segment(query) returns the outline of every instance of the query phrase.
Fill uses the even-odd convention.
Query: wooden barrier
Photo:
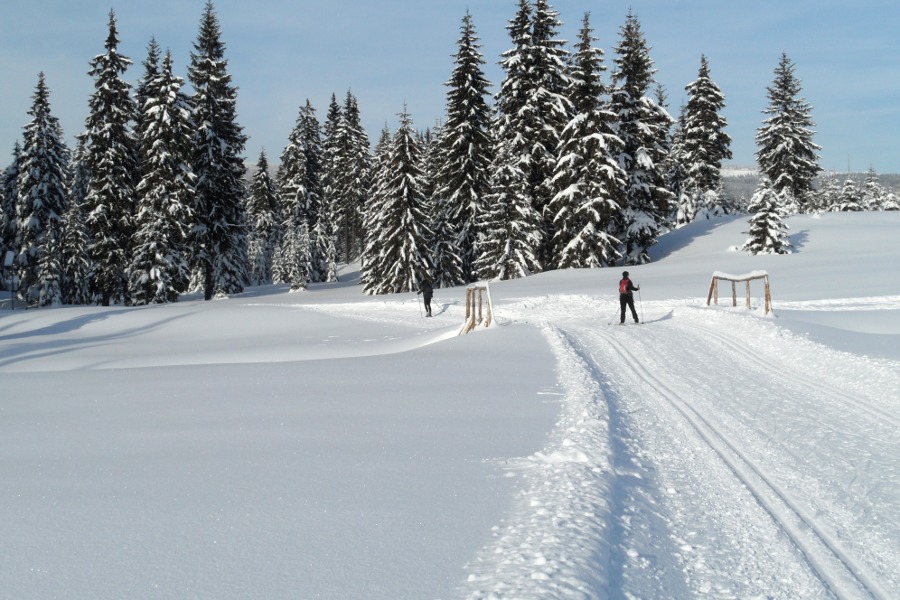
[[[464,323],[459,335],[467,333],[479,326],[489,327],[492,322],[492,306],[488,284],[473,284],[466,287],[466,315]]]
[[[754,280],[764,280],[765,308],[766,316],[771,310],[771,299],[769,279],[768,273],[764,271],[756,271],[751,273],[743,275],[731,275],[724,273],[716,272],[713,274],[707,301],[708,307],[713,300],[718,305],[718,282],[722,280],[731,282],[732,296],[733,306],[737,306],[737,297],[736,284],[740,282],[744,282],[746,287],[746,305],[748,309],[751,308],[751,301],[750,282]]]

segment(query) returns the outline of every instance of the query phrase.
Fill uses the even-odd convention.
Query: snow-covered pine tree
[[[94,91],[89,102],[90,113],[86,121],[86,128],[82,135],[85,150],[84,159],[89,178],[88,191],[85,203],[86,223],[89,234],[89,255],[92,268],[90,283],[92,292],[104,306],[127,300],[127,270],[131,257],[136,199],[135,186],[138,178],[137,143],[132,127],[136,117],[136,107],[131,95],[131,86],[122,77],[132,62],[117,51],[119,42],[114,12],[109,13],[109,33],[105,43],[106,52],[95,57],[91,62],[90,74],[94,79]]]
[[[879,210],[888,211],[896,211],[900,210],[900,200],[897,195],[892,192],[887,191],[884,197],[881,205]]]
[[[247,210],[250,227],[249,260],[250,266],[250,278],[253,285],[260,285],[272,283],[272,265],[278,234],[278,213],[280,205],[276,184],[270,175],[268,161],[264,150],[262,150],[257,163],[256,170],[252,177],[247,202]]]
[[[308,99],[300,110],[298,126],[303,156],[306,163],[305,185],[306,193],[306,205],[305,209],[306,219],[309,230],[310,256],[311,264],[309,277],[311,282],[319,282],[325,280],[323,257],[328,240],[319,238],[319,232],[326,233],[327,229],[320,228],[323,190],[322,184],[323,170],[323,152],[321,127],[316,115],[316,110]]]
[[[684,135],[686,112],[686,106],[682,105],[672,133],[671,145],[670,150],[662,166],[667,189],[674,195],[674,205],[672,213],[668,219],[670,227],[675,228],[681,227],[692,221],[696,212],[695,198],[688,188],[688,172],[685,158]]]
[[[218,19],[211,1],[207,1],[187,73],[195,91],[191,99],[194,109],[195,131],[193,168],[197,178],[194,212],[196,221],[191,236],[191,246],[194,253],[194,268],[200,271],[205,299],[241,292],[247,279],[247,226],[244,198],[245,192],[244,177],[246,169],[242,156],[247,139],[237,122],[236,105],[237,88],[233,85],[224,56],[225,50]]]
[[[540,272],[541,268],[537,253],[542,236],[541,217],[534,209],[525,189],[525,180],[521,171],[519,157],[514,154],[512,141],[505,138],[498,138],[491,169],[490,190],[477,226],[482,235],[477,238],[475,270],[478,278],[489,280],[505,280],[525,277],[533,273]]]
[[[422,185],[422,191],[425,202],[423,207],[428,215],[432,213],[432,201],[434,197],[437,183],[437,174],[440,161],[440,148],[438,144],[438,140],[441,134],[441,126],[439,122],[432,128],[428,128],[423,131],[417,130],[414,134],[420,150],[419,156]]]
[[[62,256],[62,303],[67,304],[81,305],[93,303],[94,299],[89,289],[89,279],[91,268],[88,252],[89,242],[84,207],[88,191],[89,178],[84,161],[84,147],[82,138],[78,143],[72,159],[69,174],[68,194],[69,200],[67,209],[63,219]]]
[[[338,236],[338,225],[340,213],[337,197],[336,185],[339,179],[339,142],[338,133],[342,116],[342,109],[334,93],[332,95],[327,114],[322,127],[322,174],[321,178],[322,196],[320,206],[321,231],[316,233],[318,237],[327,236],[326,255],[329,247],[333,247],[333,254],[330,259],[333,264],[338,260],[339,245]],[[336,278],[336,263],[331,267],[335,270]],[[326,265],[329,259],[325,258]]]
[[[492,126],[494,140],[507,140],[501,143],[511,146],[508,152],[510,157],[518,157],[518,169],[524,176],[526,164],[529,158],[528,151],[528,140],[530,136],[526,135],[524,116],[529,88],[528,59],[529,47],[531,43],[531,20],[532,6],[529,0],[518,0],[518,10],[506,27],[514,47],[502,53],[500,64],[505,73],[495,100],[495,119]]]
[[[864,210],[861,191],[858,185],[849,175],[844,182],[839,195],[837,199],[837,203],[832,205],[831,210],[837,212],[858,212]]]
[[[526,129],[525,111],[531,83],[528,68],[529,48],[532,40],[531,31],[532,6],[530,0],[518,0],[517,12],[506,26],[513,47],[502,53],[500,64],[505,74],[494,102],[494,118],[491,129],[493,143],[492,160],[489,183],[489,198],[509,198],[513,189],[517,203],[527,202],[532,212],[535,201],[526,184],[530,158],[529,142],[532,136]],[[480,278],[487,278],[484,273],[495,272],[489,262],[499,256],[494,240],[478,238],[476,249],[476,275]],[[481,236],[501,235],[506,227],[493,221],[503,212],[496,207],[486,205],[484,215],[477,220],[489,229],[480,229]],[[503,176],[507,178],[517,176],[522,179],[518,182],[504,180],[504,191],[499,191],[494,187],[500,175],[496,170],[502,166],[505,170]],[[542,244],[543,238],[541,234],[534,236],[524,236],[523,240]],[[540,247],[535,246],[529,254],[539,257]],[[486,249],[494,250],[490,256],[482,256],[481,252]],[[497,156],[502,150],[504,157]],[[542,228],[540,219],[536,224]]]
[[[753,214],[750,223],[749,237],[741,249],[752,254],[791,254],[791,247],[787,234],[788,226],[783,222],[781,210],[784,201],[779,197],[788,191],[775,189],[766,176],[761,176],[758,189],[751,199],[749,209]]]
[[[760,171],[768,177],[775,190],[789,192],[781,195],[797,200],[801,211],[806,211],[815,178],[821,170],[817,153],[822,148],[812,141],[815,132],[811,129],[815,124],[811,118],[811,106],[806,100],[800,97],[801,83],[794,73],[795,67],[786,54],[782,53],[772,85],[767,88],[768,105],[762,114],[769,115],[757,131],[755,140],[758,148],[756,155]]]
[[[8,228],[8,222],[10,218],[2,186],[0,186],[0,260],[4,258],[8,247],[6,232]],[[6,289],[5,286],[5,280],[0,272],[0,290]]]
[[[383,264],[380,259],[386,240],[382,238],[381,219],[385,211],[385,203],[387,180],[389,174],[387,165],[389,161],[392,143],[391,134],[386,125],[382,130],[374,151],[371,166],[371,197],[368,205],[363,215],[364,249],[361,259],[361,282],[366,290],[375,288],[382,279],[383,275],[381,271]]]
[[[547,209],[553,216],[554,267],[559,268],[604,267],[615,263],[622,257],[617,248],[621,242],[611,234],[620,228],[618,222],[624,203],[625,174],[617,163],[621,142],[613,132],[615,117],[602,102],[602,96],[607,92],[600,78],[604,70],[602,50],[595,47],[588,14],[584,15],[569,75],[568,97],[573,107],[573,116],[562,132],[556,171],[553,181],[557,192]]]
[[[335,228],[331,219],[331,214],[329,210],[324,210],[320,213],[314,234],[317,243],[319,263],[315,267],[320,276],[322,281],[327,282],[334,282],[338,281],[338,276],[336,236]]]
[[[281,272],[282,282],[290,284],[290,291],[306,290],[310,281],[310,273],[312,268],[310,243],[308,223],[305,219],[300,218],[296,224],[285,227],[280,249],[281,257]],[[286,219],[286,225],[290,222]]]
[[[874,168],[870,167],[866,174],[866,177],[861,190],[861,202],[864,210],[881,210],[888,194],[887,190],[881,185],[878,175]]]
[[[159,65],[162,54],[161,49],[155,38],[152,37],[147,47],[147,55],[142,64],[144,68],[144,73],[138,81],[135,87],[135,101],[136,107],[135,126],[134,131],[138,133],[138,138],[140,137],[140,133],[143,129],[143,109],[151,94],[150,87],[159,75],[160,70]],[[143,147],[140,139],[138,139],[137,144],[139,148],[139,162],[143,163]]]
[[[837,173],[832,171],[821,177],[820,180],[819,188],[811,194],[804,206],[805,212],[826,211],[831,211],[834,206],[838,205],[840,197],[842,185],[838,178]]]
[[[427,224],[427,216],[423,209],[425,199],[422,193],[422,176],[420,168],[420,150],[408,111],[405,105],[403,111],[399,114],[400,124],[393,138],[386,163],[382,165],[384,184],[379,201],[380,214],[375,223],[372,235],[382,238],[379,254],[370,258],[372,271],[377,274],[377,279],[367,278],[365,292],[371,294],[397,293],[417,290],[422,282],[431,279],[432,266],[429,258],[428,240],[434,237]]]
[[[194,220],[191,207],[194,203],[196,177],[192,169],[194,124],[189,100],[182,91],[183,79],[173,74],[171,54],[166,52],[157,78],[148,83],[146,100],[142,110],[140,138],[143,151],[143,176],[137,187],[139,201],[135,220],[136,228],[133,258],[129,270],[129,283],[132,303],[139,304],[175,302],[180,294],[186,290],[190,274],[190,252],[187,244],[190,225]]]
[[[724,200],[720,198],[722,188],[721,169],[723,161],[732,157],[730,148],[731,138],[724,131],[728,121],[720,114],[725,105],[724,96],[718,86],[712,81],[706,56],[702,54],[697,79],[684,87],[689,97],[683,111],[680,156],[688,173],[684,191],[697,200],[694,215],[683,215],[690,220],[697,218],[709,218],[723,213]]]
[[[371,171],[369,149],[369,140],[361,124],[357,99],[348,91],[345,98],[338,129],[335,133],[337,150],[334,160],[333,198],[332,206],[336,207],[334,223],[337,231],[339,252],[345,262],[350,262],[361,255],[364,236],[362,228],[363,216],[369,201],[371,182]]]
[[[660,144],[666,136],[661,130],[671,122],[665,110],[648,95],[655,71],[637,16],[629,10],[625,23],[620,30],[620,41],[615,50],[617,70],[614,74],[611,109],[617,116],[619,127],[618,133],[624,145],[619,161],[626,174],[626,189],[627,203],[623,218],[623,229],[617,237],[622,240],[625,264],[641,264],[649,261],[648,249],[656,243],[673,205],[673,195],[666,189],[662,172]]]
[[[0,220],[0,250],[16,250],[15,245],[17,226],[16,207],[18,198],[17,181],[21,156],[21,146],[17,140],[12,153],[13,159],[0,175],[0,200],[2,200],[2,220]]]
[[[278,254],[280,262],[276,270],[280,277],[277,282],[290,284],[292,290],[305,289],[311,281],[313,260],[309,238],[309,225],[311,217],[308,187],[310,180],[308,176],[308,163],[305,148],[307,142],[302,125],[302,111],[289,137],[289,141],[282,153],[278,176],[278,188],[281,201],[280,251]]]
[[[513,47],[502,54],[501,65],[505,73],[495,104],[496,116],[493,126],[493,136],[500,147],[509,147],[509,156],[518,158],[518,168],[506,174],[521,173],[524,178],[522,192],[541,217],[540,248],[535,249],[542,266],[551,263],[551,236],[552,216],[544,212],[553,195],[552,181],[560,135],[569,118],[569,105],[566,96],[566,52],[563,47],[565,42],[555,38],[560,24],[555,12],[545,0],[538,0],[533,4],[527,0],[519,0],[518,9],[507,27]]]
[[[457,207],[451,204],[450,198],[440,190],[439,171],[447,163],[443,161],[444,149],[441,142],[442,129],[438,126],[436,136],[426,136],[426,142],[423,146],[423,169],[425,182],[426,212],[429,218],[428,224],[433,236],[429,241],[431,261],[433,266],[432,283],[434,288],[452,287],[470,281],[463,274],[463,254],[459,235],[460,230],[453,216]]]
[[[448,233],[455,234],[455,252],[444,256],[452,261],[449,265],[444,258],[435,257],[436,285],[453,285],[473,280],[474,246],[477,235],[476,222],[488,189],[492,144],[490,133],[491,121],[491,110],[488,104],[488,89],[490,85],[483,72],[484,59],[480,51],[481,46],[471,16],[468,12],[463,18],[454,61],[455,66],[447,84],[446,120],[439,138],[441,164],[437,176],[435,199],[445,208]],[[460,259],[461,278],[456,276],[452,259],[453,254]],[[434,229],[441,239],[450,240],[449,236],[441,234],[441,226]]]
[[[733,158],[730,148],[731,139],[724,130],[728,123],[720,113],[725,106],[724,94],[711,78],[706,56],[702,54],[697,79],[684,87],[689,97],[684,109],[683,140],[683,159],[686,163],[690,186],[694,187],[702,192],[718,190],[721,182],[722,161]]]
[[[553,216],[547,208],[555,193],[553,178],[555,172],[561,134],[571,115],[571,108],[567,95],[567,63],[569,56],[565,48],[567,42],[557,37],[561,23],[556,12],[547,0],[535,0],[531,24],[531,37],[526,56],[528,77],[525,82],[526,88],[526,104],[524,110],[525,134],[531,136],[528,140],[529,151],[526,166],[526,181],[535,209],[542,217],[543,236],[539,256],[544,269],[553,263]]]
[[[40,73],[29,114],[33,118],[24,128],[17,183],[17,214],[16,265],[19,280],[17,288],[20,298],[27,303],[38,302],[42,305],[60,304],[62,299],[60,286],[61,268],[59,255],[62,217],[67,208],[66,184],[69,155],[58,119],[52,115],[44,74]]]

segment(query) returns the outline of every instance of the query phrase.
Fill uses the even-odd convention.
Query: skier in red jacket
[[[634,286],[633,282],[630,280],[628,271],[625,271],[622,278],[619,283],[620,301],[621,311],[620,324],[624,324],[626,313],[626,307],[630,308],[633,318],[635,323],[640,323],[634,304],[633,291],[639,290],[641,286]]]

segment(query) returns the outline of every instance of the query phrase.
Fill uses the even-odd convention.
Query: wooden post
[[[482,307],[483,297],[482,290],[478,288],[477,293],[478,303],[477,324],[481,324],[483,320],[482,313],[483,315]]]

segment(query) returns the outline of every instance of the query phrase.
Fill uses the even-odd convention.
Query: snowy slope
[[[790,220],[794,255],[749,257],[732,249],[745,239],[746,220],[733,218],[694,224],[662,238],[652,264],[628,269],[641,288],[639,306],[645,325],[617,327],[616,269],[566,271],[491,284],[497,325],[457,338],[464,312],[462,289],[436,291],[434,319],[423,319],[415,294],[365,298],[353,283],[317,286],[293,295],[274,285],[214,303],[188,298],[175,305],[140,308],[87,307],[0,312],[0,515],[0,598],[785,598],[900,598],[900,280],[899,213],[799,216]],[[712,272],[744,273],[765,269],[771,276],[775,316],[761,314],[759,283],[753,289],[753,309],[705,305]]]

